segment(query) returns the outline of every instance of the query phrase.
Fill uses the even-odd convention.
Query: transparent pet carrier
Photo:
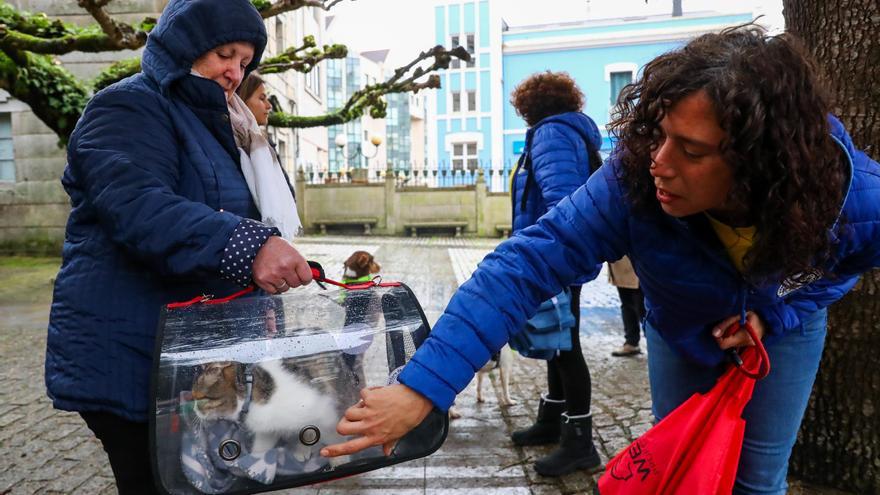
[[[447,416],[436,409],[414,430],[401,439],[389,457],[377,446],[350,456],[325,459],[318,454],[322,447],[348,440],[335,430],[346,409],[358,402],[361,388],[395,384],[398,373],[431,331],[419,303],[409,288],[402,284],[364,285],[357,289],[344,288],[324,291],[292,290],[282,296],[253,296],[224,301],[192,301],[162,310],[153,377],[153,408],[150,425],[153,467],[158,488],[167,494],[245,494],[294,487],[356,474],[429,455],[441,446],[449,429]]]

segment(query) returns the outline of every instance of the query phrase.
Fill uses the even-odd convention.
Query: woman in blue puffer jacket
[[[349,410],[337,429],[358,438],[324,449],[324,454],[338,455],[376,444],[388,449],[434,407],[445,409],[479,369],[534,314],[539,303],[595,269],[596,264],[629,255],[645,295],[650,384],[655,418],[660,420],[694,393],[708,391],[726,367],[726,349],[755,344],[743,329],[725,338],[721,332],[737,321],[748,320],[763,341],[773,367],[768,377],[759,381],[743,414],[746,424],[734,494],[785,494],[788,461],[818,368],[826,332],[826,308],[852,288],[862,272],[880,265],[880,165],[855,147],[840,122],[829,114],[830,105],[800,44],[788,34],[769,38],[761,28],[751,25],[703,35],[645,65],[640,80],[624,90],[620,110],[612,125],[620,143],[609,161],[581,188],[528,228],[497,247],[453,297],[433,331],[399,376],[400,384],[362,392],[363,403]]]
[[[243,161],[256,159],[256,144],[246,125],[249,113],[234,93],[244,76],[258,66],[267,36],[261,16],[248,0],[223,0],[221,9],[216,0],[171,0],[149,37],[142,58],[143,71],[96,94],[85,110],[69,142],[67,167],[61,180],[72,201],[63,250],[63,262],[56,281],[48,331],[45,374],[48,393],[56,408],[79,412],[107,450],[120,493],[143,493],[152,491],[147,420],[151,363],[160,308],[167,303],[187,300],[199,294],[230,295],[252,281],[272,294],[312,281],[307,263],[275,226],[261,222],[268,212],[260,202],[260,211],[241,168]],[[278,199],[289,206],[294,202],[287,185],[281,182]],[[297,221],[287,208],[276,217]]]
[[[583,94],[568,73],[547,71],[527,77],[513,91],[511,103],[529,126],[523,153],[514,174],[511,191],[513,214],[513,235],[532,225],[559,202],[585,184],[591,172],[601,166],[601,135],[594,121],[580,111],[584,104]],[[539,445],[560,442],[560,447],[535,462],[535,471],[544,476],[560,476],[581,468],[593,468],[602,464],[591,437],[591,381],[589,371],[581,350],[579,332],[581,284],[572,284],[571,289],[571,312],[575,317],[575,324],[571,329],[571,350],[560,352],[547,362],[548,392],[540,398],[537,420],[530,427],[513,432],[511,439],[517,445]],[[596,277],[592,272],[585,280]]]

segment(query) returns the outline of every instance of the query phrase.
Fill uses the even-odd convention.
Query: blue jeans
[[[814,382],[822,353],[826,333],[827,311],[823,309],[803,318],[801,328],[792,330],[778,341],[766,348],[771,361],[771,372],[766,378],[757,382],[754,393],[743,414],[747,425],[733,494],[762,494],[785,495],[787,487],[786,479],[789,459]],[[668,346],[653,327],[646,322],[649,374],[654,416],[658,421],[695,393],[704,393],[710,390],[727,365],[711,368],[702,367],[685,360]]]

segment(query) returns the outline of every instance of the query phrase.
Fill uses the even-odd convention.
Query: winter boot
[[[518,446],[544,445],[559,441],[561,428],[560,421],[561,416],[565,408],[565,401],[548,399],[545,394],[540,400],[537,418],[533,425],[525,429],[514,431],[511,436],[513,443]]]
[[[592,469],[601,466],[601,460],[592,440],[592,419],[590,414],[575,416],[569,416],[563,412],[561,419],[561,437],[560,446],[548,455],[535,462],[535,470],[540,475],[553,477],[565,475],[579,469]]]

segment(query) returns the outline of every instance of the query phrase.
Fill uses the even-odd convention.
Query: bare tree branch
[[[118,49],[136,49],[144,46],[147,36],[146,32],[134,29],[131,25],[115,21],[104,9],[110,0],[78,0],[78,5],[90,13],[96,20],[103,31],[112,41]]]
[[[263,60],[258,70],[264,74],[280,73],[290,70],[294,70],[305,73],[310,72],[315,65],[325,59],[341,59],[347,56],[347,48],[343,45],[324,45],[322,49],[317,49],[315,39],[312,35],[304,37],[302,46],[290,48],[280,55]]]
[[[264,19],[279,15],[283,13],[296,10],[305,7],[316,7],[325,10],[329,10],[334,6],[344,0],[279,0],[272,2],[269,0],[251,0]]]
[[[0,25],[0,48],[7,50],[18,50],[41,54],[61,55],[75,51],[96,53],[94,52],[115,51],[120,49],[117,43],[103,33],[71,35],[54,38],[44,38],[9,30],[4,25]]]
[[[51,56],[77,51],[96,52],[138,48],[145,45],[147,34],[155,25],[156,19],[148,19],[136,26],[115,21],[104,9],[113,0],[76,0],[99,24],[81,27],[48,18],[45,14],[32,14],[21,12],[6,2],[0,2],[0,87],[28,105],[35,114],[59,136],[61,143],[66,142],[92,92]],[[411,92],[440,87],[440,78],[435,74],[418,81],[431,72],[448,67],[453,57],[467,61],[471,58],[462,46],[450,51],[438,46],[422,53],[410,63],[397,69],[387,81],[368,86],[354,93],[344,106],[327,114],[307,117],[275,113],[269,118],[272,125],[280,127],[310,127],[340,124],[361,117],[367,110],[373,118],[384,118],[387,107],[384,94]],[[302,46],[289,49],[277,57],[266,59],[261,67],[264,73],[276,73],[291,70],[308,72],[324,59],[345,58],[348,50],[342,45],[328,45],[318,48],[313,37],[306,37]],[[252,0],[265,18],[299,8],[312,6],[329,9],[344,0]],[[94,83],[94,90],[100,89],[140,70],[140,59],[134,58],[118,62],[101,73]],[[426,67],[418,66],[424,61],[433,58],[433,63]]]
[[[272,113],[269,118],[269,125],[276,127],[299,128],[338,125],[359,118],[369,109],[372,118],[384,118],[387,106],[382,96],[393,93],[411,92],[416,93],[423,89],[440,87],[440,77],[436,74],[431,74],[423,83],[416,80],[434,71],[448,68],[453,56],[465,61],[470,61],[470,55],[464,47],[458,47],[450,51],[439,45],[423,52],[411,62],[395,70],[394,74],[385,82],[367,86],[355,92],[342,108],[319,116],[299,116],[278,112]],[[433,57],[434,63],[427,67],[415,67],[420,63]],[[409,77],[403,77],[414,68]]]
[[[60,55],[75,51],[90,52],[116,51],[124,49],[137,49],[145,44],[148,31],[155,25],[156,19],[148,18],[135,27],[124,23],[118,23],[109,18],[99,5],[106,5],[107,0],[98,0],[89,6],[97,17],[103,18],[104,26],[93,26],[81,27],[64,23],[59,20],[51,20],[43,14],[31,14],[19,12],[13,7],[5,3],[0,4],[0,49],[28,51],[34,53]],[[116,26],[109,28],[107,22]],[[108,34],[105,30],[110,30],[112,34]]]

